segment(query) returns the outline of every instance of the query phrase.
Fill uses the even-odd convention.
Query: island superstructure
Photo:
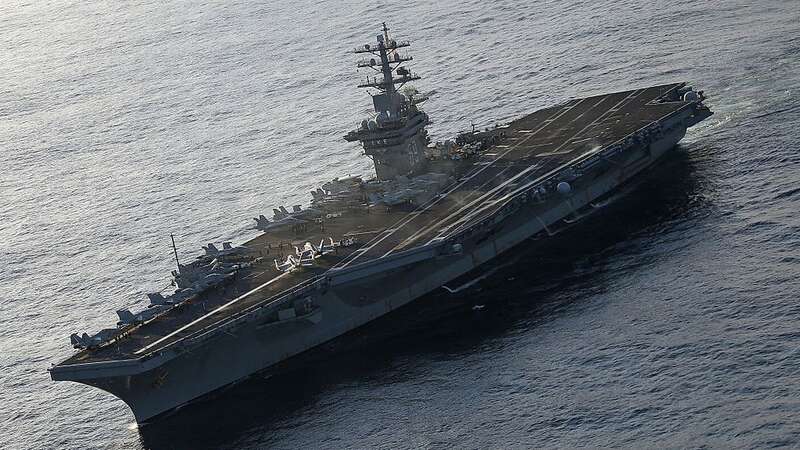
[[[52,379],[81,382],[110,392],[127,403],[140,424],[255,374],[270,371],[280,363],[338,337],[442,287],[533,236],[545,240],[603,207],[605,200],[619,192],[619,187],[657,162],[683,138],[687,129],[711,115],[702,94],[679,82],[572,100],[532,113],[501,126],[464,133],[442,143],[431,143],[425,127],[431,122],[419,105],[428,97],[406,85],[420,77],[407,69],[409,42],[393,40],[385,23],[375,42],[354,50],[364,58],[357,64],[371,73],[359,86],[371,89],[374,112],[344,138],[359,142],[375,167],[375,178],[351,177],[334,179],[312,192],[310,206],[278,206],[270,219],[259,214],[254,225],[264,233],[240,246],[207,244],[201,257],[173,271],[174,294],[148,293],[149,306],[140,311],[119,310],[117,325],[96,333],[72,334],[69,341],[80,351],[49,369]]]

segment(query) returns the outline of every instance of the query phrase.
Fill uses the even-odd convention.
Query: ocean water
[[[227,2],[152,1],[108,2],[0,2],[0,164],[0,449],[90,448],[539,448],[606,447],[800,448],[800,173],[800,4],[795,0],[602,0],[368,3],[351,1]],[[425,77],[415,87],[438,91],[424,106],[434,121],[430,133],[441,140],[474,123],[483,127],[574,97],[684,80],[707,92],[715,116],[691,130],[677,150],[613,210],[546,252],[522,247],[474,287],[456,296],[432,294],[403,317],[371,328],[381,336],[352,351],[270,380],[254,380],[156,426],[137,428],[126,405],[106,393],[74,383],[51,383],[46,368],[71,354],[69,333],[97,330],[115,323],[115,310],[144,304],[144,293],[164,287],[172,267],[169,233],[175,233],[182,258],[193,257],[204,242],[249,239],[251,218],[279,204],[306,203],[308,191],[335,176],[369,173],[369,160],[341,137],[370,110],[369,96],[354,87],[360,78],[349,50],[372,39],[385,20],[398,38],[412,40],[413,68]]]

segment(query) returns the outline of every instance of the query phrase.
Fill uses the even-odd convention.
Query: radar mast
[[[412,73],[402,66],[404,62],[414,60],[411,56],[399,54],[398,49],[411,46],[408,41],[397,42],[389,37],[389,29],[383,21],[382,34],[377,35],[377,46],[366,44],[361,48],[354,49],[356,54],[372,54],[379,59],[372,58],[358,62],[357,67],[362,68],[370,68],[381,74],[382,78],[374,77],[367,77],[366,81],[357,86],[361,88],[377,88],[381,94],[394,94],[407,82],[422,79],[417,75]]]

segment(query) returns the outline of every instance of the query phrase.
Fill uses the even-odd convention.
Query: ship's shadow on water
[[[293,416],[312,413],[313,407],[321,395],[339,385],[384,375],[391,379],[392,361],[404,356],[469,353],[483,342],[502,335],[520,324],[531,326],[554,319],[566,309],[591,296],[576,286],[601,286],[609,273],[605,268],[621,251],[630,252],[631,248],[622,244],[634,241],[637,237],[662,232],[673,224],[695,220],[708,210],[693,161],[686,151],[671,152],[655,169],[628,188],[630,192],[587,220],[561,233],[546,243],[532,241],[522,244],[490,265],[462,280],[461,285],[477,277],[481,280],[453,295],[441,289],[371,324],[297,358],[283,370],[269,377],[256,376],[207,400],[184,407],[175,413],[138,428],[143,446],[150,449],[175,448],[211,448],[229,445],[253,433],[267,433]]]

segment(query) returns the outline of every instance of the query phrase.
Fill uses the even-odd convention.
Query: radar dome
[[[378,125],[375,119],[371,119],[373,120],[369,120],[367,124],[367,128],[370,130],[376,130]]]
[[[695,102],[699,100],[699,98],[696,92],[692,91],[689,91],[684,94],[683,99],[686,102]]]
[[[563,195],[568,195],[571,191],[571,185],[568,183],[563,181],[558,183],[556,188],[559,193]]]

